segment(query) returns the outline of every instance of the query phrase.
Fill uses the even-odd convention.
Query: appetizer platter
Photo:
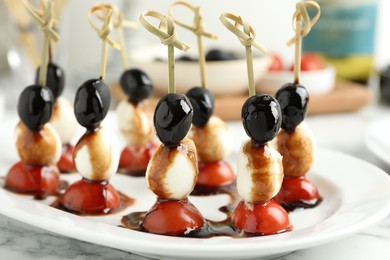
[[[110,182],[116,189],[135,199],[134,205],[126,210],[112,215],[102,216],[79,216],[62,211],[49,206],[56,198],[50,197],[46,200],[40,201],[33,200],[32,196],[22,196],[0,189],[0,213],[10,217],[41,228],[66,236],[154,258],[167,257],[171,259],[241,259],[259,257],[275,257],[289,252],[314,246],[337,240],[358,232],[388,215],[390,211],[390,182],[386,173],[376,167],[356,158],[332,150],[318,149],[316,162],[308,175],[320,190],[324,199],[318,207],[311,209],[300,210],[289,213],[291,222],[294,227],[294,231],[276,235],[235,239],[227,237],[216,237],[204,239],[162,236],[129,230],[121,227],[121,217],[130,213],[148,210],[155,201],[155,195],[147,190],[145,179],[116,174]],[[222,221],[227,217],[217,209],[229,203],[229,195],[216,195],[206,197],[190,197],[191,202],[201,211],[205,218],[216,221]],[[70,183],[80,180],[79,174],[71,174],[61,177]],[[242,133],[239,128],[232,125],[233,135],[242,138]],[[228,161],[233,163],[237,154],[237,147]],[[0,166],[2,174],[7,171],[7,166],[3,162]],[[15,119],[1,124],[7,126],[15,123]],[[115,117],[109,115],[108,119],[111,123],[115,122]],[[354,185],[350,185],[350,179],[354,179]],[[8,148],[2,147],[1,152]],[[338,165],[339,160],[344,163]]]
[[[7,132],[5,136],[12,136],[12,125],[16,125],[16,143],[0,147],[1,152],[16,150],[12,163],[0,163],[0,213],[62,235],[151,257],[232,259],[256,257],[274,257],[296,250],[335,240],[356,232],[382,218],[390,212],[390,179],[387,174],[367,163],[334,151],[317,149],[314,137],[305,121],[310,94],[300,82],[301,38],[307,34],[320,16],[320,6],[313,1],[299,2],[293,18],[295,35],[287,44],[295,46],[294,82],[282,85],[274,97],[267,94],[256,94],[252,46],[265,54],[266,48],[256,40],[256,31],[243,17],[224,11],[220,16],[221,24],[234,34],[245,49],[247,79],[249,96],[241,108],[241,125],[226,123],[214,115],[214,99],[212,90],[208,88],[202,37],[217,38],[204,30],[200,9],[185,2],[178,2],[173,5],[168,15],[152,10],[142,12],[139,19],[142,26],[157,37],[167,49],[168,93],[159,100],[153,112],[145,106],[153,90],[153,83],[144,71],[128,66],[122,29],[127,23],[119,10],[111,5],[99,4],[92,7],[88,14],[90,25],[102,41],[100,72],[98,77],[86,80],[76,91],[73,108],[58,98],[63,88],[64,72],[50,60],[50,39],[58,40],[59,36],[51,27],[53,23],[53,0],[43,2],[42,10],[38,10],[24,0],[26,7],[41,26],[45,36],[42,52],[41,66],[37,72],[37,83],[25,88],[20,95],[17,108],[18,116],[0,124]],[[184,52],[191,47],[179,40],[176,32],[175,23],[193,32],[197,35],[201,85],[192,87],[184,94],[176,92],[175,48]],[[109,45],[121,51],[124,70],[120,77],[120,85],[127,97],[119,105],[115,114],[109,113],[110,91],[105,81],[107,58],[107,49]],[[195,13],[193,28],[174,19],[172,8],[178,5],[186,7]],[[109,36],[114,27],[118,29],[119,43]],[[75,137],[75,121],[86,130]],[[308,14],[306,7],[314,7],[318,12],[312,19]],[[157,19],[160,25],[155,26],[146,17]]]

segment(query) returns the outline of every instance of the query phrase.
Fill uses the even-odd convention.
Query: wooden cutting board
[[[367,105],[372,101],[373,97],[372,91],[366,86],[348,81],[338,80],[335,87],[331,92],[321,95],[311,95],[308,110],[308,115],[314,115],[332,113],[355,111]],[[240,120],[242,106],[248,97],[246,93],[239,96],[219,96],[215,98],[215,114],[225,120]],[[114,96],[118,101],[125,97],[119,86],[116,84],[112,86],[111,90]],[[159,98],[156,97],[151,100],[151,105],[154,106],[158,102]]]
[[[373,98],[372,91],[367,86],[347,81],[338,80],[335,87],[331,92],[321,95],[310,95],[310,100],[308,110],[308,115],[314,115],[332,113],[355,111],[365,106],[371,102]],[[233,96],[216,97],[215,102],[215,114],[225,120],[240,120],[241,107],[247,98],[247,94],[242,96]]]

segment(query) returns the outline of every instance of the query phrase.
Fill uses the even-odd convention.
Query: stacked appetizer
[[[54,103],[53,112],[50,119],[50,123],[58,134],[63,144],[61,157],[57,165],[61,173],[69,173],[75,171],[73,160],[73,147],[70,143],[77,129],[77,123],[74,114],[73,108],[70,102],[65,97],[61,97],[65,84],[65,75],[63,69],[50,60],[47,67],[46,86],[52,91],[54,98]],[[39,75],[41,74],[41,70],[39,67],[36,74],[36,85],[39,81]]]
[[[275,200],[282,204],[286,209],[291,210],[298,207],[313,207],[317,205],[321,202],[321,198],[315,185],[305,177],[313,164],[315,152],[315,139],[310,129],[304,121],[307,111],[307,107],[309,100],[309,96],[308,92],[304,86],[300,84],[301,56],[301,38],[309,33],[310,27],[319,19],[320,13],[320,8],[318,4],[312,1],[305,1],[307,2],[297,4],[297,9],[294,15],[296,36],[288,42],[288,45],[295,44],[294,82],[285,84],[277,91],[276,96],[280,104],[283,118],[282,123],[282,129],[278,135],[276,141],[276,147],[283,157],[284,179],[281,191],[277,196]],[[310,6],[318,10],[316,15],[311,21],[305,8]]]
[[[159,37],[164,44],[168,45],[168,66],[170,75],[169,79],[169,93],[165,96],[161,98],[156,107],[153,120],[157,136],[162,143],[157,149],[153,155],[147,167],[146,176],[149,189],[157,196],[157,200],[151,209],[147,212],[142,221],[142,229],[151,233],[182,236],[200,230],[204,224],[204,220],[201,214],[197,209],[188,199],[189,194],[193,191],[198,175],[196,148],[193,141],[185,137],[191,126],[193,115],[193,108],[188,98],[184,95],[175,93],[174,64],[174,46],[182,50],[187,50],[189,47],[179,41],[176,37],[175,29],[172,18],[161,14],[155,11],[146,11],[141,14],[140,19],[141,24],[149,31]],[[166,28],[166,32],[164,32],[147,21],[145,16],[150,16],[158,19]]]
[[[204,31],[203,19],[200,11],[200,7],[184,2],[176,2],[171,7],[169,14],[173,19],[172,8],[175,6],[183,6],[189,9],[195,13],[193,27],[185,24],[174,18],[176,24],[195,33],[197,37],[201,80],[201,87],[195,87],[189,90],[186,95],[190,100],[194,110],[194,114],[192,122],[193,125],[188,137],[193,140],[197,149],[199,164],[199,174],[196,186],[197,193],[214,193],[218,192],[224,187],[233,184],[235,180],[235,175],[230,165],[224,160],[231,151],[232,145],[232,139],[228,130],[226,123],[219,118],[213,115],[214,107],[214,98],[211,92],[207,89],[207,85],[205,65],[205,57],[202,38],[207,37],[213,39],[217,39],[217,37]],[[219,51],[214,51],[209,54],[210,58],[217,58]]]
[[[126,141],[127,145],[123,150],[120,157],[120,164],[119,162],[120,171],[130,175],[140,176],[144,176],[148,164],[151,157],[157,146],[156,142],[154,141],[155,135],[149,111],[149,106],[146,100],[151,94],[153,89],[151,80],[149,78],[144,72],[138,69],[129,69],[124,72],[121,77],[120,82],[122,89],[129,98],[121,101],[117,108],[118,125],[121,132]]]
[[[272,200],[280,190],[283,178],[283,173],[282,156],[274,149],[270,143],[277,134],[281,125],[281,111],[280,106],[277,100],[271,96],[259,94],[256,95],[255,90],[251,47],[253,46],[265,53],[265,48],[255,41],[256,34],[253,28],[241,17],[231,13],[223,13],[220,17],[222,24],[237,36],[241,43],[245,46],[247,62],[249,97],[243,105],[241,115],[243,126],[250,140],[244,142],[239,152],[237,164],[237,189],[240,195],[243,199],[234,210],[231,217],[231,221],[236,228],[250,234],[261,235],[268,235],[288,231],[292,229],[287,212],[276,202]],[[243,31],[237,28],[242,25]],[[230,23],[228,19],[233,21],[234,25]]]
[[[38,197],[43,197],[55,193],[60,183],[58,172],[56,165],[61,156],[62,144],[59,136],[49,122],[52,115],[55,97],[47,84],[52,84],[47,79],[53,80],[53,67],[49,63],[49,47],[51,38],[56,41],[60,38],[52,28],[53,22],[53,14],[54,2],[50,0],[42,4],[43,11],[40,14],[29,2],[24,2],[27,9],[34,19],[38,22],[44,33],[44,37],[41,60],[41,68],[39,72],[38,82],[24,89],[19,97],[18,104],[18,113],[20,120],[16,128],[16,147],[21,161],[13,166],[8,173],[5,180],[5,187],[16,192],[22,193],[24,192],[31,193]],[[56,79],[58,84],[56,87],[60,87],[61,79]]]
[[[124,70],[120,78],[120,84],[121,88],[126,95],[126,99],[121,101],[117,108],[118,126],[126,142],[126,146],[122,151],[120,158],[119,167],[120,172],[135,176],[144,176],[150,158],[157,146],[154,140],[155,136],[152,119],[152,112],[149,108],[149,103],[147,99],[151,96],[153,89],[152,82],[146,73],[139,69],[130,69],[128,59],[124,34],[124,28],[136,28],[137,24],[125,20],[122,12],[117,8],[113,6],[113,25],[116,28],[121,47],[121,59]]]
[[[110,94],[109,89],[104,81],[106,69],[107,46],[109,42],[114,48],[120,48],[119,44],[115,42],[108,36],[112,25],[112,7],[109,5],[95,5],[89,12],[89,20],[91,25],[103,41],[103,46],[100,71],[100,77],[95,79],[90,79],[84,82],[77,90],[74,105],[74,109],[76,118],[80,125],[86,128],[86,132],[77,143],[74,150],[74,158],[75,166],[77,170],[83,178],[69,186],[61,197],[61,204],[66,210],[81,214],[106,214],[111,212],[120,206],[120,198],[118,192],[109,183],[110,178],[117,172],[120,154],[119,149],[119,143],[115,135],[107,128],[101,125],[108,112],[110,103]],[[104,17],[104,22],[102,28],[95,26],[92,19],[94,15],[100,15]]]

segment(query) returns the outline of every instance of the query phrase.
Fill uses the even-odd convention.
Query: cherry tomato
[[[301,60],[301,71],[310,71],[323,69],[325,66],[324,62],[323,61],[320,56],[314,53],[307,52],[309,53],[303,53]],[[294,70],[294,65],[292,65],[291,70]]]
[[[146,169],[150,159],[158,145],[156,143],[152,143],[142,148],[131,148],[125,147],[122,152],[120,157],[119,168],[124,172],[130,175],[140,176],[145,174]]]
[[[286,204],[303,201],[309,201],[319,199],[320,197],[319,193],[315,185],[305,177],[285,177],[280,191],[274,199],[281,204]]]
[[[61,204],[68,210],[81,214],[99,214],[108,213],[120,205],[120,198],[118,193],[113,186],[106,182],[96,182],[83,179],[77,182],[76,182],[69,186],[61,198]]]
[[[271,72],[274,71],[282,71],[284,67],[283,64],[283,63],[279,55],[275,54],[271,54],[271,63],[269,69],[267,70]]]
[[[197,185],[208,187],[219,187],[231,184],[235,181],[235,175],[232,168],[227,162],[223,161],[217,161],[219,162],[203,163],[199,163],[198,167],[199,169],[199,174],[197,180]]]
[[[54,193],[60,184],[60,180],[57,167],[53,166],[32,166],[26,165],[21,162],[18,162],[10,169],[5,179],[5,187],[16,192],[25,193]]]
[[[59,162],[57,163],[57,167],[58,167],[61,173],[67,173],[74,172],[76,171],[73,159],[73,155],[74,147],[70,145],[64,145],[63,148],[63,152]]]
[[[264,203],[259,203],[251,204],[247,207],[246,203],[243,201],[241,201],[236,208],[233,213],[231,219],[233,223],[238,229],[242,230],[247,233],[251,234],[262,235],[269,235],[291,230],[292,228],[287,212],[276,202],[272,201]]]
[[[177,236],[183,235],[190,230],[197,230],[201,228],[204,224],[204,220],[202,215],[194,205],[187,201],[157,201],[154,205],[148,212],[145,216],[142,225],[145,230],[151,233],[168,235]]]

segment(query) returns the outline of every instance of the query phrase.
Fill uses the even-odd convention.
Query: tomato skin
[[[133,148],[125,147],[122,152],[120,158],[119,167],[121,171],[130,175],[139,176],[144,176],[146,169],[151,157],[158,146],[158,144],[153,142],[142,148]]]
[[[320,70],[324,68],[325,66],[324,62],[319,55],[315,54],[316,53],[306,52],[308,53],[304,53],[301,58],[301,71],[309,71]],[[291,66],[291,71],[295,70],[294,69],[294,65]]]
[[[275,54],[271,54],[271,63],[268,69],[269,72],[273,72],[282,71],[284,70],[284,66],[282,60],[279,55]]]
[[[233,170],[227,162],[223,161],[217,161],[219,162],[203,163],[198,163],[199,172],[197,180],[197,185],[204,187],[219,187],[231,184],[235,181],[235,175]]]
[[[57,164],[57,166],[59,169],[61,173],[69,173],[74,172],[76,171],[73,159],[73,155],[74,147],[71,145],[64,145],[63,148],[63,152],[61,156],[60,160]]]
[[[240,202],[232,214],[231,219],[234,225],[239,229],[249,234],[264,235],[270,235],[286,231],[290,231],[292,228],[289,218],[288,214],[283,208],[283,207],[276,202],[272,200],[264,203],[253,203],[247,204],[243,201]]]
[[[120,205],[120,198],[118,193],[112,185],[105,181],[103,182],[92,181],[84,179],[76,182],[69,186],[61,197],[61,205],[70,211],[80,214],[106,214],[115,209]]]
[[[281,204],[289,204],[304,201],[309,201],[321,199],[318,190],[314,184],[305,177],[284,177],[281,189],[274,199]]]
[[[12,166],[5,178],[5,187],[13,191],[21,193],[55,193],[60,184],[59,172],[56,166],[32,166],[26,165],[21,162],[18,162]]]
[[[156,234],[170,235],[175,236],[183,236],[189,230],[197,230],[201,228],[204,224],[204,218],[195,206],[188,201],[166,200],[158,200],[153,206],[147,213],[144,218],[142,225],[144,229],[148,232]]]

